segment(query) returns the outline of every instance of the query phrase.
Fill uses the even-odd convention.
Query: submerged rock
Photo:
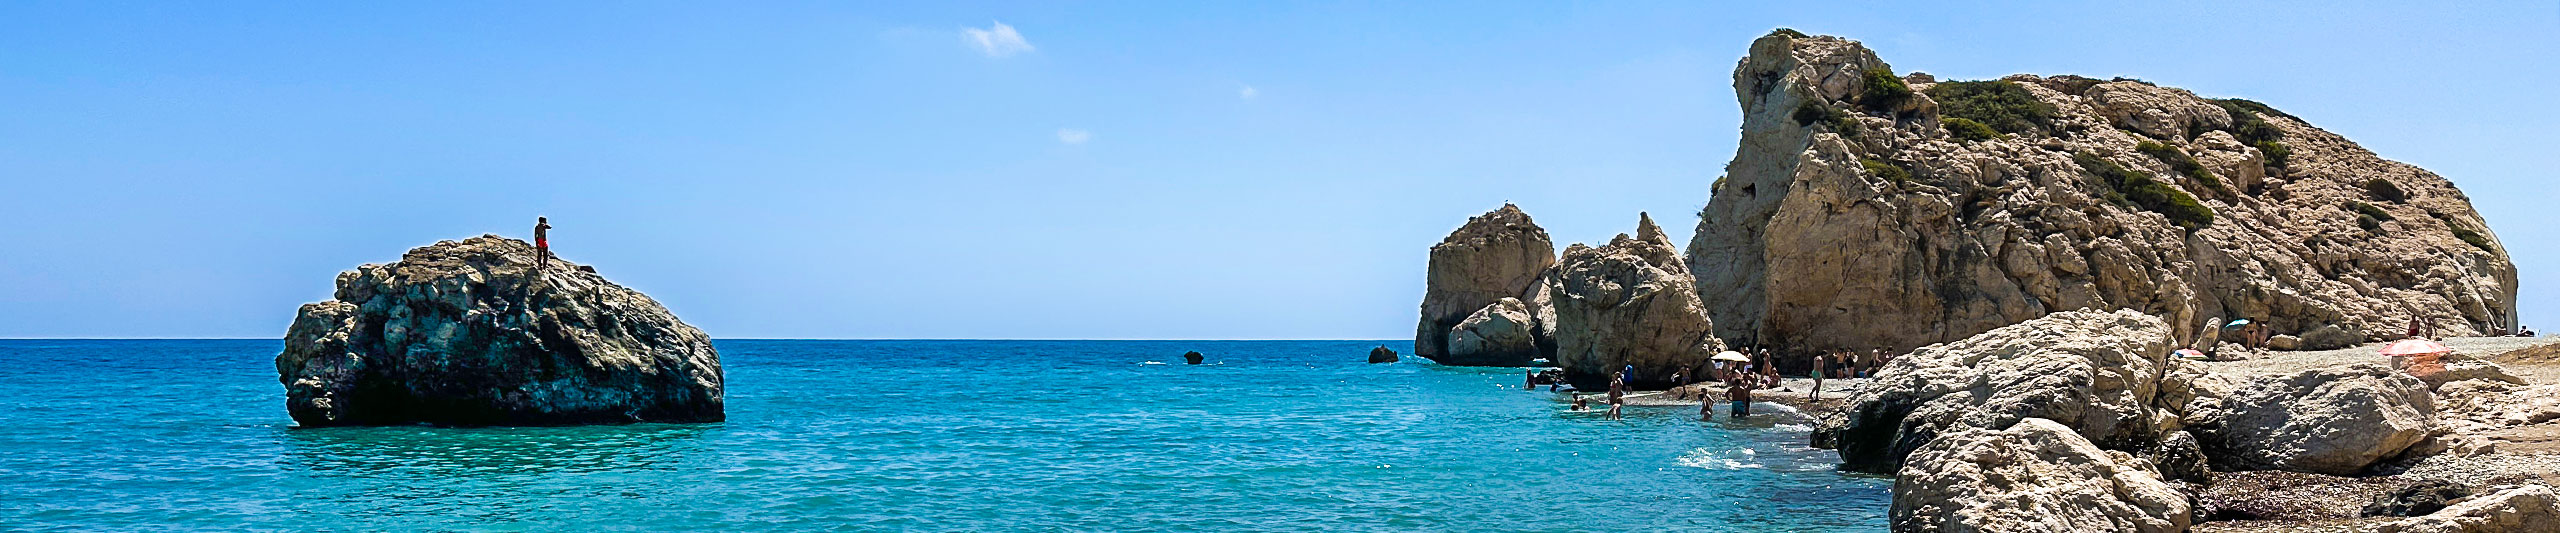
[[[2197,433],[2219,470],[2277,470],[2350,476],[2377,462],[2392,458],[2428,437],[2437,426],[2437,413],[2429,389],[2419,380],[2378,364],[2365,363],[2299,371],[2293,374],[2257,378],[2222,399],[2223,416],[2199,426]]]
[[[646,296],[556,258],[539,278],[533,276],[536,249],[521,241],[488,235],[409,250],[398,263],[367,265],[338,275],[334,299],[302,306],[275,361],[291,416],[303,427],[424,423],[442,425],[542,425],[645,422],[707,422],[723,420],[723,373],[711,340]]]
[[[1890,513],[1893,531],[1903,532],[2181,532],[2191,527],[2190,501],[2133,457],[2101,449],[2064,424],[2040,418],[2026,418],[2004,430],[1971,428],[1946,434],[1915,451],[1896,476]]]
[[[2100,312],[2083,310],[2062,312],[1994,330],[1957,342],[1930,346],[1893,360],[1848,399],[1848,407],[1823,418],[1813,437],[1816,445],[1837,448],[1847,470],[1877,473],[1895,472],[1909,453],[1944,434],[1967,428],[2002,429],[2028,418],[2050,419],[2107,448],[2132,451],[2157,450],[2181,454],[2175,447],[2160,448],[2164,432],[2179,430],[2186,412],[2210,403],[2212,394],[2192,383],[2203,373],[2186,361],[2172,359],[2170,330],[2160,319],[2131,311]]]
[[[1397,352],[1384,346],[1378,346],[1369,353],[1368,362],[1372,364],[1393,363],[1399,362],[1400,358]]]
[[[1549,236],[1515,205],[1507,205],[1471,219],[1431,249],[1420,321],[1417,327],[1414,354],[1450,366],[1526,366],[1543,355],[1535,341],[1525,350],[1514,344],[1470,345],[1470,352],[1449,349],[1454,327],[1505,298],[1516,299],[1531,307],[1546,301],[1539,295],[1542,279],[1556,263],[1556,253]],[[1530,325],[1529,334],[1543,335],[1538,326]],[[1526,309],[1528,317],[1543,314],[1537,309]]]
[[[1605,390],[1612,375],[1630,364],[1635,367],[1633,388],[1651,389],[1668,388],[1676,370],[1698,366],[1724,347],[1712,334],[1712,327],[1674,244],[1648,217],[1641,214],[1636,237],[1619,234],[1607,245],[1596,248],[1576,244],[1568,249],[1559,269],[1554,301],[1558,350],[1555,362],[1573,385],[1584,390]]]
[[[2517,278],[2506,250],[2460,190],[2438,174],[2380,157],[2332,133],[2255,102],[2209,99],[2140,81],[2018,75],[1975,83],[1919,77],[1888,84],[1892,67],[1855,40],[1781,32],[1757,39],[1732,75],[1743,118],[1740,144],[1703,211],[1687,260],[1721,339],[1805,351],[1885,348],[1898,351],[1959,339],[2057,311],[2133,309],[2165,318],[2176,339],[2196,339],[2209,317],[2251,318],[2313,350],[2350,345],[2418,315],[2436,320],[2448,335],[2469,335],[2515,325]],[[1951,120],[1969,116],[1998,130]]]

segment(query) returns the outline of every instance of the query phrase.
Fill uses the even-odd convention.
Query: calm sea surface
[[[1518,370],[1364,364],[1371,341],[722,341],[729,421],[720,424],[486,429],[416,427],[295,429],[284,411],[272,363],[278,341],[76,341],[0,340],[0,529],[17,530],[914,530],[1017,531],[1089,530],[1618,531],[1826,531],[1883,529],[1890,480],[1834,472],[1832,453],[1805,447],[1808,429],[1800,419],[1698,422],[1691,408],[1632,408],[1624,422],[1571,411],[1550,392],[1522,392]],[[1185,350],[1203,351],[1215,365],[1180,365]]]

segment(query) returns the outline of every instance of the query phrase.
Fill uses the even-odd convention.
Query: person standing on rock
[[[547,218],[538,216],[533,232],[537,256],[537,266],[536,271],[537,275],[546,270],[548,258],[551,254],[547,242],[547,233],[552,226],[547,223]]]

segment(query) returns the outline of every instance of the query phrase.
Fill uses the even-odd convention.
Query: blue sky
[[[535,214],[552,217],[559,252],[655,297],[718,338],[1397,338],[1410,336],[1428,247],[1470,215],[1517,201],[1562,243],[1606,240],[1649,210],[1683,243],[1738,134],[1730,70],[1751,39],[1777,26],[1861,39],[1899,69],[1964,80],[2018,73],[2132,76],[2213,95],[2255,98],[2453,180],[2472,196],[2521,266],[2525,323],[2541,324],[2555,307],[2555,134],[2546,124],[2560,86],[2552,39],[2560,3],[2545,1],[2443,8],[2230,2],[1908,6],[1896,3],[990,3],[203,3],[13,2],[0,9],[0,337],[280,337],[298,304],[326,298],[335,273],[434,241],[491,232],[524,237]]]

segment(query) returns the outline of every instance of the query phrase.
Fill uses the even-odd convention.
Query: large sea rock
[[[1413,353],[1447,366],[1525,366],[1551,352],[1540,349],[1547,332],[1534,323],[1522,324],[1533,337],[1527,345],[1509,342],[1470,343],[1453,350],[1450,342],[1458,327],[1472,315],[1512,311],[1498,305],[1508,297],[1524,307],[1517,309],[1534,321],[1540,310],[1533,307],[1544,302],[1542,281],[1556,262],[1556,253],[1549,236],[1518,207],[1509,204],[1471,219],[1431,249],[1424,294]]]
[[[2305,350],[2361,340],[2406,325],[2413,314],[2434,318],[2445,335],[2468,335],[2515,324],[2517,277],[2506,250],[2460,190],[2438,174],[2380,157],[2337,135],[2254,101],[2214,100],[2140,81],[2018,75],[1978,86],[1899,72],[1855,40],[1779,32],[1755,41],[1732,75],[1744,117],[1738,153],[1714,185],[1687,260],[1721,338],[1793,351],[1905,349],[1960,339],[2056,311],[2132,309],[2164,317],[2176,339],[2194,339],[2210,317],[2250,318],[2301,338]],[[1942,119],[1985,116],[1974,109],[2022,109],[2049,106],[2051,118],[2015,121],[2011,131],[1981,141],[1958,138]],[[2023,105],[2002,107],[1956,94],[1963,90],[2009,95]],[[2201,220],[2174,204],[2180,195],[2209,211]],[[2165,213],[2187,212],[2185,228]]]
[[[2405,519],[2382,525],[2375,529],[2382,533],[2560,533],[2560,494],[2548,485],[2530,484],[2505,488],[2494,493],[2469,499],[2424,516]]]
[[[647,422],[709,422],[723,420],[723,372],[710,339],[645,295],[613,283],[587,269],[555,258],[539,277],[534,275],[535,248],[522,241],[486,235],[411,249],[397,263],[365,265],[337,276],[334,299],[302,306],[275,361],[291,418],[303,427],[406,424],[463,425],[548,425]]]
[[[2187,532],[2192,519],[2188,499],[2144,465],[2142,459],[2100,449],[2065,424],[2040,418],[2026,418],[2004,430],[1971,428],[1944,435],[1916,451],[1895,477],[1890,515],[1893,532]]]
[[[1813,437],[1815,445],[1837,449],[1846,470],[1888,474],[1902,468],[1908,454],[1947,433],[1972,428],[2003,429],[2030,418],[2051,420],[2106,448],[2191,459],[2192,441],[2176,436],[2189,412],[2206,409],[2215,401],[2210,390],[2196,382],[2213,379],[2192,363],[2171,357],[2172,341],[2168,326],[2158,318],[2127,310],[2109,311],[2064,311],[1955,342],[1929,346],[1893,360],[1848,398],[1848,406],[1821,419]]]
[[[2303,370],[2291,374],[2256,378],[2222,399],[2223,415],[2199,424],[2198,435],[2217,467],[2224,470],[2279,470],[2336,475],[2355,475],[2377,462],[2394,457],[2429,437],[2438,425],[2433,396],[2424,382],[2379,364],[2363,363]]]
[[[1590,390],[1607,387],[1610,375],[1631,364],[1635,369],[1633,387],[1643,389],[1668,388],[1675,370],[1699,365],[1724,347],[1712,334],[1712,327],[1677,249],[1666,234],[1646,215],[1640,214],[1636,236],[1618,234],[1610,243],[1596,248],[1577,244],[1568,248],[1558,270],[1553,300],[1557,354],[1555,361],[1575,387]]]

